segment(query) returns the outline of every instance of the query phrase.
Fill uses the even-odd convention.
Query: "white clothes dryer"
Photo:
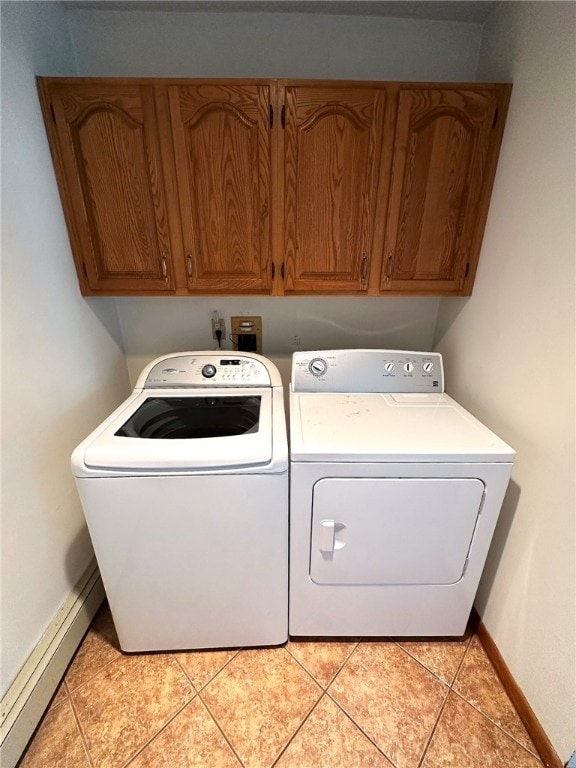
[[[515,452],[445,393],[441,355],[383,350],[340,350],[296,353],[293,357],[290,398],[291,468],[290,495],[290,573],[289,634],[296,636],[456,636],[464,633],[511,472]]]
[[[277,368],[269,361],[255,353],[189,352],[160,357],[144,369],[131,396],[73,452],[72,467],[121,647],[126,651],[149,651],[281,644],[287,639],[288,575],[288,453],[282,383]]]

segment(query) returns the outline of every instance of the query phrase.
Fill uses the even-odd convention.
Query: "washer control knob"
[[[384,368],[386,372],[391,373],[393,370],[394,372],[395,364],[394,362],[393,362],[387,362],[386,364],[385,362]]]
[[[414,364],[411,362],[407,362],[404,364],[404,368],[405,372],[409,373],[413,372],[414,368]]]
[[[212,364],[207,364],[203,366],[202,371],[202,375],[206,378],[211,378],[215,376],[216,372],[216,367]]]
[[[328,366],[327,362],[322,358],[315,358],[310,361],[308,368],[309,370],[314,376],[319,377],[325,374],[327,370]]]
[[[434,366],[433,362],[426,362],[423,364],[423,368],[424,372],[429,373],[433,371],[434,367]]]

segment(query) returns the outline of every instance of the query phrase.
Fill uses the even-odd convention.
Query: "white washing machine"
[[[159,357],[143,371],[131,396],[73,452],[72,466],[120,643],[124,651],[150,651],[282,644],[287,638],[288,580],[288,453],[282,383],[277,368],[263,357],[250,353],[192,352]]]
[[[511,472],[515,452],[445,393],[441,355],[381,350],[344,350],[296,353],[293,358],[290,399],[291,465],[290,498],[290,571],[289,634],[296,636],[456,636],[464,633]]]

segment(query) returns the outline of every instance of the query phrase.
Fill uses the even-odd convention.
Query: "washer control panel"
[[[271,386],[270,375],[264,364],[259,360],[239,354],[216,353],[212,355],[190,355],[172,356],[154,365],[149,372],[144,383],[144,388],[157,388],[170,387],[175,388],[198,387],[262,387]]]
[[[379,392],[383,393],[424,392],[444,392],[444,383],[442,359],[440,353],[430,353],[388,350],[351,350],[306,351],[293,354],[291,384],[292,390],[296,392]]]

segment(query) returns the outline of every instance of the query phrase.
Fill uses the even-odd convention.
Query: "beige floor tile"
[[[324,696],[275,765],[275,768],[395,768],[364,734],[358,729],[342,711],[328,696]]]
[[[431,734],[448,691],[447,686],[413,659],[395,643],[360,643],[327,691],[345,710],[359,726],[399,768],[413,768],[417,765]]]
[[[411,655],[450,686],[453,682],[469,643],[469,636],[459,640],[438,640],[434,639],[419,641],[402,641],[398,644]]]
[[[454,684],[454,689],[495,723],[529,749],[536,755],[535,748],[526,730],[503,688],[499,679],[478,638],[474,637],[471,642],[466,654],[464,661]]]
[[[340,642],[332,641],[324,642],[290,641],[286,646],[291,655],[298,660],[324,689],[328,686],[356,646],[356,642]]]
[[[543,764],[536,758],[475,709],[455,694],[451,692],[422,764],[423,768],[543,768]]]
[[[283,649],[196,651],[186,653],[129,655],[121,653],[107,605],[97,616],[24,757],[18,768],[129,768],[238,768],[242,759],[246,768],[270,768],[276,760],[279,768],[416,768],[429,740],[450,683],[454,684],[420,768],[543,768],[534,747],[477,638],[452,641],[437,640],[359,643],[355,637],[326,642],[319,638],[292,641]],[[191,681],[203,692],[197,697]]]
[[[66,699],[57,706],[49,710],[18,768],[91,768],[70,702]]]
[[[217,727],[200,698],[196,697],[191,703],[187,705],[145,749],[130,764],[130,768],[241,768],[240,763]]]
[[[321,696],[322,690],[284,648],[241,651],[204,689],[200,694],[228,739],[247,768],[267,768],[271,765]]]
[[[238,650],[217,650],[213,651],[194,651],[174,654],[183,667],[190,678],[197,691],[202,689],[238,652]]]
[[[93,677],[106,665],[123,655],[120,649],[114,625],[108,605],[105,603],[96,616],[90,628],[76,654],[66,674],[66,682],[69,691],[73,691]]]
[[[134,656],[124,656],[104,668],[99,674],[70,694],[93,761],[96,768],[118,768],[123,765],[166,724],[168,720],[194,696],[193,688],[175,659],[168,655],[151,654]]]

